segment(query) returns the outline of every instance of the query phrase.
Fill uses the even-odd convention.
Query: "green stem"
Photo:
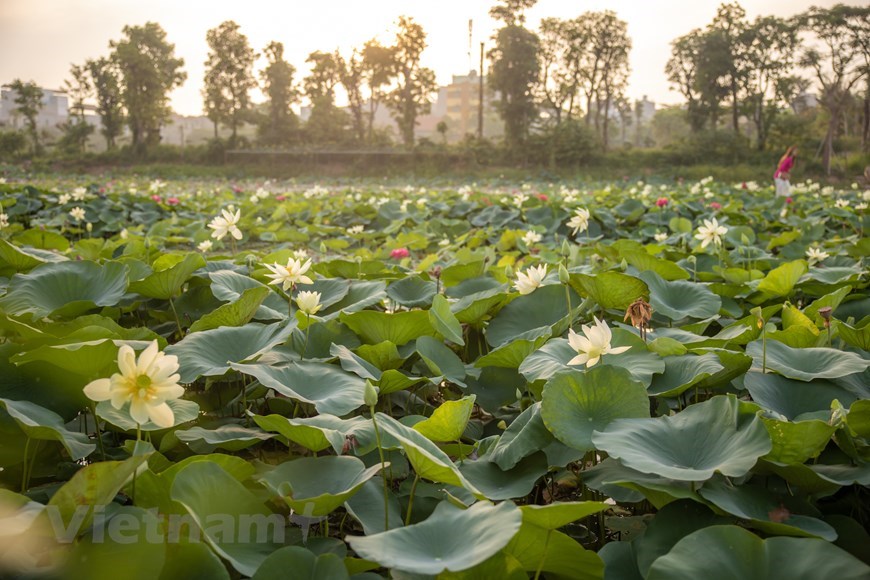
[[[131,500],[135,506],[136,488],[136,484],[138,469],[136,469],[133,474],[132,489],[132,493]],[[138,444],[141,440],[141,425],[137,423],[136,444],[134,447],[134,454],[138,446]]]
[[[565,291],[569,321],[569,329],[573,328],[573,324],[572,307],[570,295],[570,288],[566,283],[565,287]]]
[[[106,460],[104,445],[102,441],[101,432],[99,425],[99,419],[96,412],[96,403],[92,403],[91,408],[92,413],[95,423],[95,429],[102,460]]]
[[[410,525],[414,498],[417,485],[420,479],[419,474],[415,474],[415,478],[411,488],[409,499],[408,507],[406,512],[405,525]]]
[[[174,302],[170,296],[169,301],[177,326],[179,337],[179,339],[183,339],[184,335],[178,314],[176,309],[174,305]]]
[[[24,449],[22,465],[22,470],[21,493],[23,493],[26,491],[28,484],[28,455],[31,438],[27,437]]]
[[[309,339],[310,323],[310,314],[306,314],[306,322],[305,337],[305,341],[302,352],[300,356],[300,360],[302,360],[306,353]]]
[[[385,464],[379,429],[377,424],[375,407],[373,405],[370,409],[372,418],[381,465],[381,472],[383,483],[384,509],[385,523],[385,531],[389,530],[389,510],[387,480],[385,469]]]
[[[763,320],[762,323],[762,343],[763,347],[762,366],[762,371],[764,375],[766,372],[766,330],[765,325]]]

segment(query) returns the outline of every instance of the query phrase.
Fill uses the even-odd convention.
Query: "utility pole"
[[[478,128],[477,135],[479,140],[483,140],[484,119],[483,121],[484,107],[484,42],[480,42],[480,49],[479,80],[479,92],[478,115]]]

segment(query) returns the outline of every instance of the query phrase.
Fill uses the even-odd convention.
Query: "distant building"
[[[43,89],[42,106],[37,116],[37,126],[42,129],[54,128],[59,124],[66,122],[69,117],[69,103],[67,94],[61,90]],[[24,127],[24,120],[17,110],[17,106],[14,101],[17,96],[16,91],[5,85],[0,90],[0,124],[17,129]]]
[[[635,101],[635,118],[640,121],[640,124],[646,124],[652,121],[656,111],[656,103],[648,99],[645,94],[641,99]]]

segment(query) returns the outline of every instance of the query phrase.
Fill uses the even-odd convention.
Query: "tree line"
[[[403,146],[413,148],[418,118],[431,110],[431,97],[437,89],[434,72],[420,63],[427,44],[424,28],[408,16],[399,17],[393,42],[385,46],[374,39],[344,55],[337,51],[313,51],[306,60],[311,72],[300,80],[295,67],[285,59],[283,43],[272,41],[260,51],[267,64],[255,74],[256,52],[236,22],[226,21],[206,33],[209,49],[202,89],[203,105],[217,139],[220,126],[230,129],[229,146],[244,145],[238,131],[244,125],[255,125],[258,145],[285,149],[303,144],[377,147],[391,140],[373,121],[382,105],[392,114]],[[751,123],[756,148],[765,150],[773,123],[789,110],[797,95],[813,87],[827,119],[821,150],[828,171],[835,141],[845,122],[845,111],[863,89],[862,142],[867,148],[870,121],[870,8],[840,5],[829,8],[813,8],[789,18],[762,15],[750,22],[740,4],[722,4],[710,24],[675,39],[664,74],[685,100],[682,113],[692,133],[729,128],[741,136],[741,124]],[[529,149],[543,144],[554,157],[611,147],[614,118],[623,130],[640,116],[626,96],[632,44],[627,23],[611,11],[588,11],[570,19],[544,18],[536,31],[526,26],[526,13],[538,0],[500,0],[489,12],[500,24],[489,44],[486,84],[504,127],[503,147],[509,160],[525,160]],[[126,125],[134,154],[143,152],[160,142],[160,128],[170,118],[169,93],[186,80],[183,64],[159,23],[149,22],[142,26],[124,26],[122,39],[110,43],[110,55],[72,66],[66,88],[70,98],[70,118],[61,141],[67,148],[83,150],[93,128],[84,121],[85,101],[94,101],[108,149],[114,148]],[[34,120],[42,94],[35,85],[17,80],[11,84],[36,153],[41,147]],[[310,116],[303,125],[292,108],[304,96],[310,104]],[[253,103],[250,93],[259,86],[266,102]],[[340,89],[346,95],[347,107],[338,107],[335,96]]]

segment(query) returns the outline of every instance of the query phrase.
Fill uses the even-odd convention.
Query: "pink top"
[[[774,178],[780,178],[781,174],[789,172],[794,165],[795,158],[793,156],[789,156],[784,159],[777,169],[774,175]]]

